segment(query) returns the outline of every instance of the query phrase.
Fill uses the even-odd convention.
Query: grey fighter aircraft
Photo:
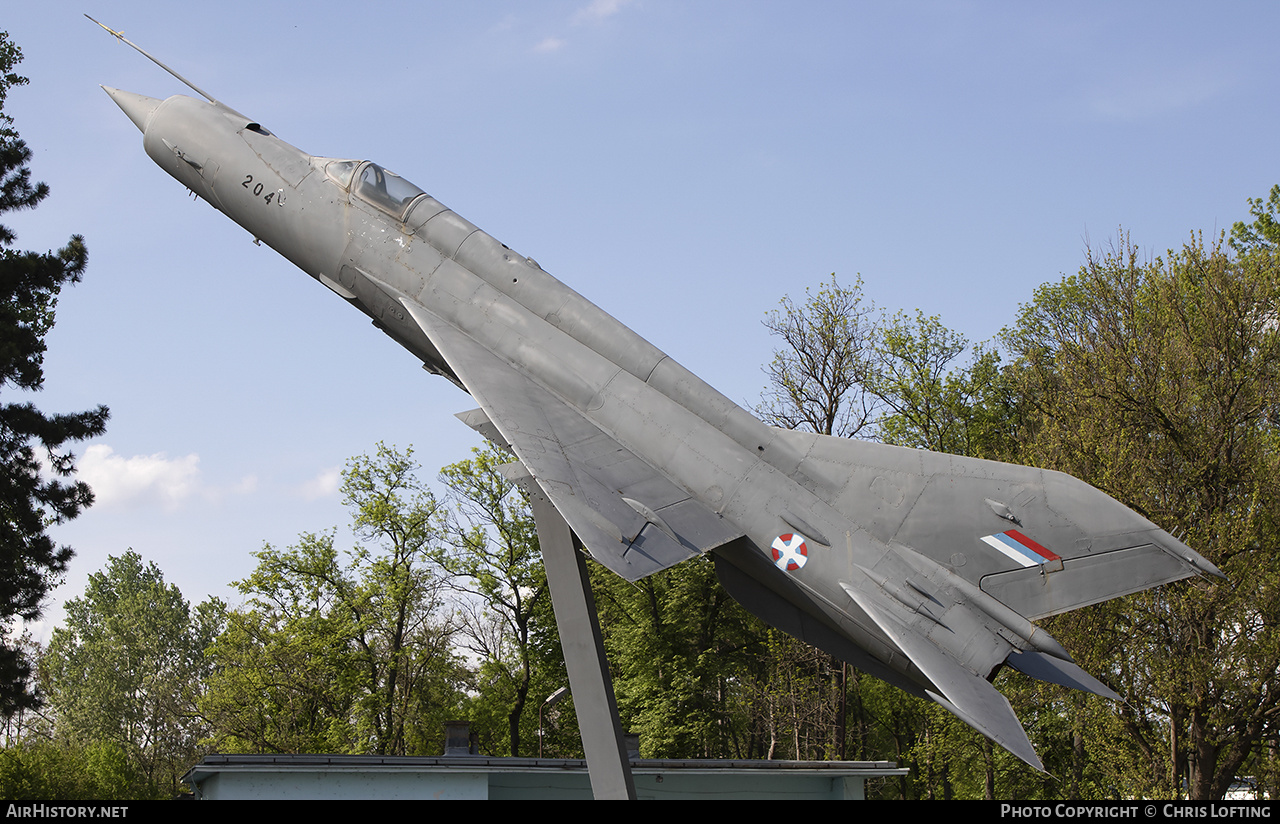
[[[723,585],[743,605],[769,623],[915,695],[930,698],[1031,765],[1044,769],[1012,708],[990,682],[1006,664],[1036,678],[1118,699],[1032,621],[1191,576],[1222,573],[1170,534],[1094,488],[1063,473],[767,427],[647,341],[543,270],[533,259],[507,247],[401,176],[371,161],[312,156],[183,80],[204,99],[178,95],[162,100],[111,88],[105,90],[143,133],[145,151],[164,171],[363,313],[434,372],[470,394],[480,408],[458,416],[486,437],[511,449],[595,561],[632,581],[709,552]]]

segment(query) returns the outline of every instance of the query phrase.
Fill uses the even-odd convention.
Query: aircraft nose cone
[[[113,88],[103,86],[104,91],[109,95],[139,129],[145,134],[147,125],[151,116],[162,101],[158,99]]]

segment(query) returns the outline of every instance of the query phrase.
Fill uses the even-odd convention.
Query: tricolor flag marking
[[[995,548],[1024,567],[1030,567],[1050,561],[1061,560],[1059,556],[1017,530],[1012,529],[1002,533],[982,537],[982,541]]]

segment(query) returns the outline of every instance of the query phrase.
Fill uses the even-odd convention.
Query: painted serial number
[[[242,182],[242,187],[251,192],[255,197],[260,198],[267,204],[275,203],[283,207],[285,199],[285,194],[283,190],[267,191],[264,193],[265,186],[262,182],[254,182],[252,175],[246,174],[245,178]]]

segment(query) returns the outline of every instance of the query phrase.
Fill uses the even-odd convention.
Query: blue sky
[[[665,0],[371,3],[123,2],[11,3],[0,22],[24,51],[30,86],[12,91],[5,107],[34,151],[33,173],[53,190],[39,210],[0,218],[19,233],[17,248],[44,250],[85,234],[91,258],[85,282],[63,294],[38,405],[49,412],[111,406],[108,433],[79,451],[99,503],[55,534],[79,553],[39,632],[42,636],[108,556],[134,547],[195,602],[212,593],[234,601],[228,583],[249,573],[264,542],[285,546],[300,533],[348,523],[334,484],[343,461],[382,442],[415,446],[425,477],[466,456],[479,438],[452,416],[475,405],[447,381],[433,377],[358,314],[163,173],[143,154],[140,134],[97,84],[159,97],[186,92],[175,80],[81,16],[90,13],[294,145],[319,155],[371,158],[399,172],[629,325],[732,398],[749,405],[758,399],[773,344],[759,321],[785,295],[799,296],[834,272],[847,284],[861,273],[868,298],[890,311],[923,309],[975,341],[992,339],[1040,284],[1076,270],[1087,246],[1106,246],[1122,228],[1151,254],[1226,229],[1280,178],[1277,162],[1280,6],[1273,3],[669,2]]]

